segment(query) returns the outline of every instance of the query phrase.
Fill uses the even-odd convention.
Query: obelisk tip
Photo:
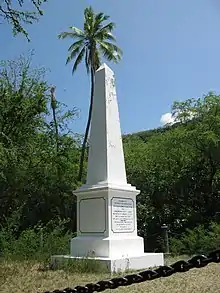
[[[104,63],[95,71],[98,72],[103,70],[107,71],[111,71],[112,74],[113,72],[109,66],[105,63]]]

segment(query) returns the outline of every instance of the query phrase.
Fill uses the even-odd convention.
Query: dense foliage
[[[56,113],[60,131],[59,138],[59,151],[57,152],[57,142],[54,121],[50,118],[51,114],[48,91],[48,84],[43,80],[44,72],[42,69],[36,70],[32,70],[30,66],[30,60],[22,57],[17,61],[2,62],[0,73],[0,191],[0,222],[2,226],[9,225],[9,220],[15,217],[16,229],[18,233],[27,228],[33,227],[40,221],[44,224],[53,219],[58,217],[62,219],[71,218],[71,226],[75,224],[75,199],[72,194],[72,190],[76,187],[77,183],[75,176],[78,167],[77,163],[78,159],[78,146],[77,142],[73,137],[67,127],[68,120],[73,118],[76,113],[76,109],[66,111],[61,103],[57,103]]]
[[[124,138],[125,144],[124,143],[129,180],[142,191],[138,201],[139,223],[140,232],[147,237],[148,233],[149,234],[158,232],[163,223],[169,224],[169,229],[174,233],[182,233],[187,228],[192,229],[201,223],[207,227],[211,221],[218,220],[218,215],[220,211],[220,169],[219,165],[220,159],[220,96],[210,92],[208,95],[196,100],[192,99],[182,102],[176,102],[173,106],[173,114],[176,118],[177,124],[163,129],[149,132],[132,135]]]
[[[80,184],[77,180],[81,140],[68,129],[68,121],[77,117],[77,109],[65,110],[65,106],[55,100],[50,100],[50,87],[46,81],[44,69],[32,69],[31,60],[22,57],[14,61],[2,62],[0,70],[0,226],[0,252],[6,255],[19,254],[28,257],[36,252],[40,254],[62,252],[69,246],[68,240],[76,230],[76,200],[72,192]],[[128,181],[142,191],[137,200],[139,234],[145,237],[148,250],[162,249],[162,242],[161,225],[167,223],[171,238],[171,247],[174,252],[189,253],[198,252],[220,245],[219,233],[220,219],[220,96],[212,92],[200,99],[174,103],[173,112],[177,122],[173,125],[158,129],[129,135],[123,137]]]

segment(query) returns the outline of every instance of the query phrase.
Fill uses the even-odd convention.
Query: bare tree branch
[[[28,34],[28,33],[24,27],[25,24],[31,24],[39,19],[39,16],[43,15],[43,11],[41,9],[41,5],[49,0],[31,0],[33,7],[36,11],[29,11],[23,10],[24,5],[27,0],[0,0],[0,18],[1,18],[9,23],[12,27],[13,36],[14,35],[16,35],[20,33],[24,34],[28,41],[30,41]],[[15,9],[14,6],[16,3],[19,8],[20,6],[20,9]]]

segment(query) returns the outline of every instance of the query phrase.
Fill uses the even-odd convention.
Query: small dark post
[[[169,243],[168,230],[168,226],[165,224],[164,224],[160,227],[163,229],[164,241],[165,249],[165,253],[169,254]]]
[[[220,212],[216,212],[215,215],[215,221],[218,222],[220,221]]]

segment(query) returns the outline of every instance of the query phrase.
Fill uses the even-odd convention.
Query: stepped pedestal
[[[127,183],[123,149],[116,93],[114,75],[112,71],[108,66],[104,64],[96,71],[95,80],[95,89],[91,128],[89,153],[86,184],[74,192],[77,197],[77,237],[71,239],[70,256],[53,256],[51,261],[57,261],[65,259],[79,259],[84,258],[106,264],[110,271],[114,271],[132,269],[143,269],[164,264],[163,253],[144,253],[144,243],[142,238],[137,235],[136,201],[136,197],[140,192],[134,187]]]

